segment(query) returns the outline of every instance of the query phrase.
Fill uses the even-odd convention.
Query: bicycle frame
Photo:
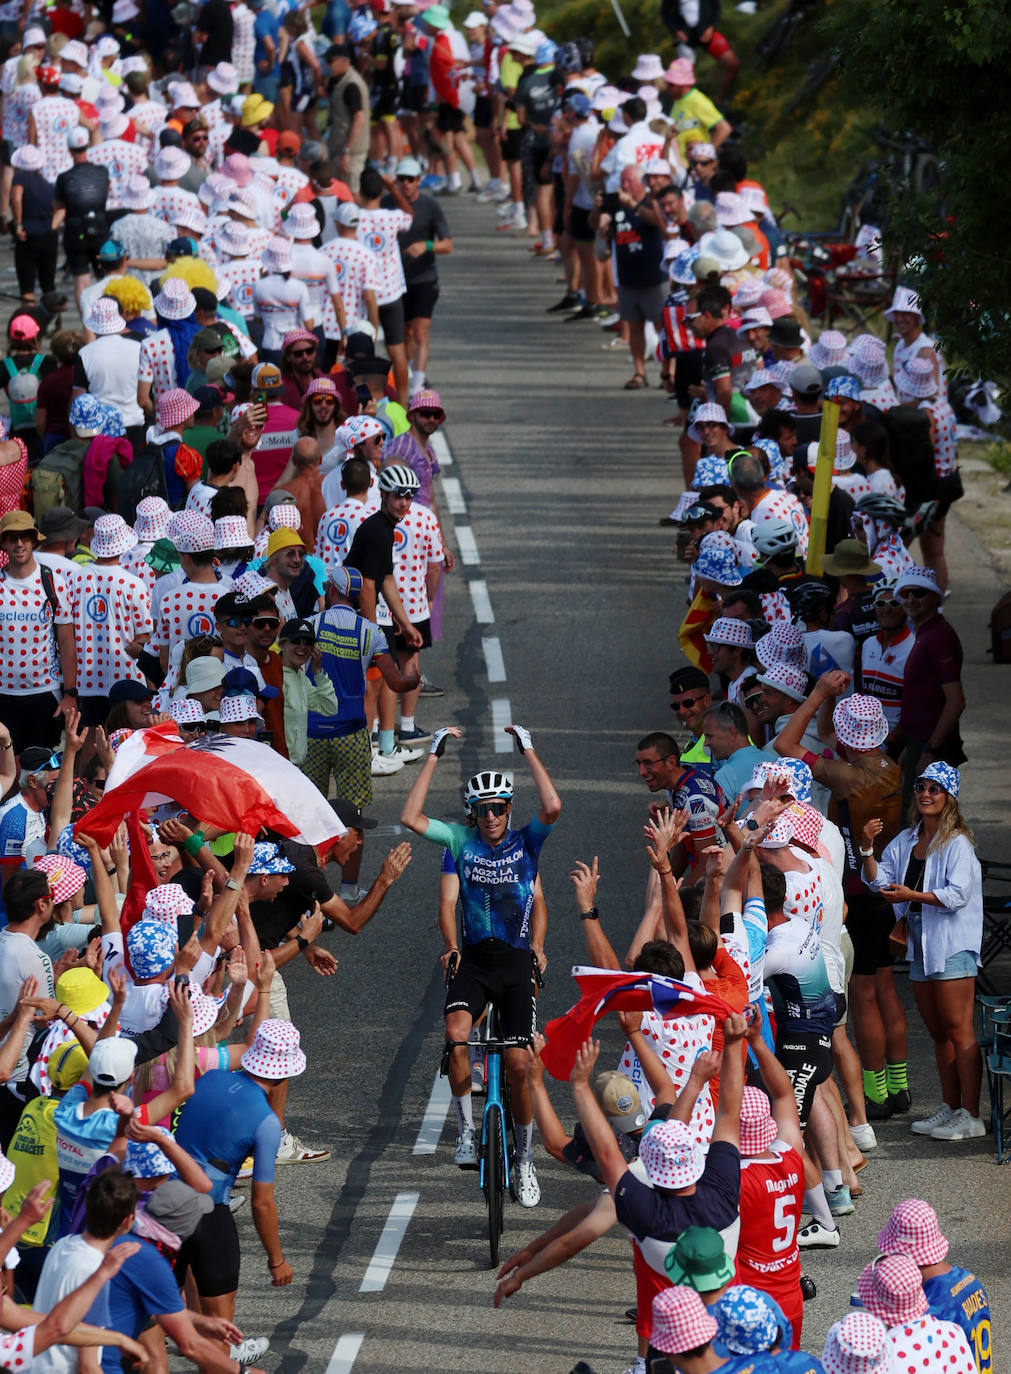
[[[485,1144],[489,1130],[489,1115],[494,1116],[493,1107],[498,1109],[502,1137],[503,1189],[512,1192],[512,1123],[511,1102],[508,1084],[503,1075],[503,1051],[513,1043],[505,1042],[492,1035],[492,1030],[498,1031],[497,1009],[490,1004],[483,1026],[482,1042],[485,1048],[486,1064],[486,1098],[482,1121],[479,1175],[479,1187],[485,1189]]]

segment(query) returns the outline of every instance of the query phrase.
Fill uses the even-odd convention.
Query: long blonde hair
[[[928,853],[941,849],[958,835],[964,835],[974,847],[975,845],[974,835],[961,812],[956,798],[946,792],[944,809],[941,814],[936,833],[928,848]],[[913,798],[908,818],[910,827],[915,830],[923,819]]]
[[[134,1077],[134,1092],[141,1097],[152,1090],[152,1081],[154,1065],[160,1064],[164,1066],[169,1082],[174,1078],[178,1055],[178,1046],[175,1046],[164,1054],[137,1067]],[[194,1038],[194,1049],[217,1046],[216,1027],[212,1026],[207,1032]]]

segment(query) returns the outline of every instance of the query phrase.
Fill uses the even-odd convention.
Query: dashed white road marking
[[[458,478],[442,478],[442,486],[446,505],[450,513],[455,516],[467,514],[467,507]]]
[[[373,1255],[366,1270],[358,1292],[380,1292],[384,1289],[394,1264],[409,1223],[421,1194],[415,1191],[397,1193]]]
[[[506,678],[506,673],[500,641],[497,636],[482,638],[482,645],[486,666],[487,676],[490,683],[504,682]]]
[[[453,460],[448,442],[442,432],[437,430],[431,437],[430,442],[441,467],[452,466]]]
[[[364,1334],[343,1334],[339,1339],[327,1368],[324,1374],[350,1374],[358,1353],[364,1340]]]
[[[431,1155],[435,1153],[440,1139],[445,1120],[452,1098],[451,1089],[448,1076],[444,1076],[437,1070],[434,1082],[426,1109],[412,1153],[414,1155]]]
[[[480,564],[480,556],[474,534],[471,526],[457,524],[455,532],[461,560],[464,565],[472,566]]]
[[[473,604],[476,621],[480,624],[493,624],[495,619],[487,586],[485,580],[473,580],[468,583],[468,587]]]
[[[508,753],[512,751],[514,746],[512,737],[504,732],[506,727],[512,724],[511,706],[508,698],[496,698],[491,701],[493,739],[494,751],[498,753]]]

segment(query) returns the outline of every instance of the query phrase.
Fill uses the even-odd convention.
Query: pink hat
[[[197,987],[191,986],[190,997],[193,1014],[193,1036],[198,1037],[205,1034],[214,1026],[220,1013],[220,1004]]]
[[[191,914],[194,909],[193,899],[187,894],[180,884],[169,882],[158,886],[147,892],[141,919],[152,920],[176,929],[178,916]]]
[[[166,535],[172,512],[166,501],[160,497],[145,497],[137,504],[134,525],[134,530],[139,542],[154,542]]]
[[[798,702],[804,701],[807,694],[807,673],[805,668],[789,662],[779,661],[767,666],[764,673],[758,675],[757,680],[760,684],[768,686]],[[759,649],[764,640],[759,640],[757,645]]]
[[[96,558],[106,558],[119,557],[137,545],[138,537],[119,514],[108,514],[100,517],[95,521],[91,543],[91,551]]]
[[[445,420],[445,413],[438,392],[429,387],[420,390],[410,397],[407,411],[408,415],[416,411],[425,409],[440,410]]]
[[[128,181],[123,193],[123,206],[129,210],[146,210],[151,206],[154,200],[154,189],[144,176],[131,176]]]
[[[772,267],[765,272],[764,277],[765,282],[774,289],[781,290],[788,298],[792,298],[794,287],[793,277],[787,269],[780,267]]]
[[[339,393],[335,383],[330,377],[320,377],[312,380],[303,392],[304,398],[322,394],[328,396],[337,397]]]
[[[253,176],[253,171],[248,158],[245,154],[236,152],[229,155],[224,161],[220,169],[221,174],[243,187],[249,184]]]
[[[208,175],[202,183],[197,193],[199,200],[208,208],[226,205],[235,188],[235,184],[229,179],[216,172]]]
[[[750,649],[754,644],[750,627],[747,621],[730,617],[720,617],[712,625],[709,632],[703,636],[706,643]]]
[[[268,514],[267,527],[271,532],[281,528],[299,529],[302,523],[300,510],[297,505],[288,502],[274,505]]]
[[[289,211],[282,227],[282,231],[288,238],[309,240],[315,238],[320,232],[320,226],[317,214],[311,204],[305,203],[296,203]]]
[[[196,306],[195,298],[185,281],[178,277],[166,277],[158,294],[154,299],[153,306],[156,314],[168,320],[175,321],[185,319],[194,313]]]
[[[715,206],[718,224],[731,227],[752,222],[755,217],[740,195],[735,192],[724,191],[717,194],[715,202]]]
[[[940,1231],[937,1215],[930,1205],[918,1199],[907,1199],[894,1206],[888,1222],[878,1235],[876,1247],[886,1255],[905,1255],[919,1266],[933,1265],[944,1260],[949,1248],[948,1241]]]
[[[858,1294],[865,1308],[889,1327],[913,1320],[923,1315],[929,1306],[923,1287],[919,1268],[914,1260],[905,1254],[894,1254],[879,1259],[865,1267],[858,1280]]]
[[[247,257],[251,250],[251,236],[249,230],[242,224],[235,222],[229,222],[216,230],[215,241],[218,248],[230,257]]]
[[[652,1317],[650,1345],[665,1354],[678,1354],[697,1349],[712,1341],[718,1329],[716,1320],[711,1316],[700,1294],[687,1286],[672,1286],[664,1289],[654,1297],[652,1304]],[[655,1126],[649,1134],[653,1134],[659,1128]]]
[[[62,48],[60,54],[60,61],[84,68],[88,68],[89,60],[87,48],[80,40],[70,40]]]
[[[807,657],[803,630],[789,622],[777,621],[767,634],[763,635],[756,643],[756,652],[762,666],[768,670],[777,665],[787,665],[806,670]],[[804,691],[800,699],[807,695]]]
[[[763,293],[765,287],[762,281],[756,277],[752,276],[740,282],[733,294],[734,308],[740,311],[757,305]]]
[[[291,1022],[268,1018],[257,1029],[253,1044],[241,1056],[241,1065],[250,1074],[268,1079],[280,1080],[300,1075],[306,1068],[306,1057],[300,1046],[299,1032]]]
[[[880,699],[864,694],[854,694],[838,701],[833,710],[833,725],[839,742],[847,748],[860,752],[868,752],[879,748],[888,735],[889,728]]]
[[[286,333],[282,340],[282,353],[298,342],[308,342],[314,345],[318,344],[317,336],[311,331],[304,328],[297,328]],[[288,243],[282,240],[285,244],[285,248],[290,252]],[[277,241],[273,239],[272,243]]]
[[[15,150],[11,156],[11,164],[16,170],[37,171],[44,167],[45,158],[40,148],[31,143],[26,143]]]
[[[809,362],[818,370],[845,365],[847,357],[847,341],[845,335],[835,330],[824,330],[811,348],[809,354]]]
[[[163,430],[174,430],[199,410],[199,404],[192,394],[180,388],[173,388],[161,394],[156,405],[157,421]]]
[[[937,395],[938,387],[933,365],[927,357],[914,357],[897,372],[895,377],[896,387],[900,395],[920,399],[924,399]]]
[[[201,103],[194,87],[191,83],[184,81],[169,82],[168,91],[173,108],[185,109],[189,108],[198,109]]]
[[[751,329],[762,327],[769,328],[772,324],[772,318],[766,308],[756,304],[743,313],[738,328],[740,333],[744,333]],[[752,381],[763,374],[757,372],[752,376]],[[771,373],[774,368],[765,368],[764,373]],[[738,303],[735,296],[735,308],[741,308]]]
[[[133,126],[129,118],[124,113],[113,113],[109,119],[100,122],[100,132],[104,141],[122,138]]]
[[[212,551],[214,547],[214,525],[208,517],[193,509],[180,512],[174,517],[170,536],[178,552],[189,554]]]
[[[48,879],[53,900],[57,904],[73,897],[84,888],[88,876],[85,870],[69,859],[60,854],[50,853],[35,858],[32,865],[33,869],[45,873]]]
[[[261,262],[264,269],[269,272],[285,273],[291,271],[291,247],[288,238],[275,237],[270,239],[261,255]]]
[[[777,288],[767,286],[761,295],[760,302],[774,320],[778,318],[792,314],[792,307],[789,299],[785,292]]]
[[[642,1140],[640,1147],[640,1157],[650,1183],[656,1188],[675,1189],[687,1187],[698,1180],[705,1168],[704,1157],[688,1125],[676,1120],[667,1120],[652,1127]]]
[[[187,173],[191,164],[191,159],[181,148],[170,146],[163,147],[155,158],[153,164],[154,171],[161,182],[177,180]]]
[[[208,87],[220,95],[232,95],[238,91],[239,84],[237,71],[233,64],[226,61],[221,61],[208,73],[207,80]]]
[[[256,699],[252,696],[244,694],[224,696],[221,701],[218,714],[222,725],[246,722],[252,720],[263,722],[257,708]]]
[[[885,342],[874,335],[864,334],[856,337],[849,346],[848,363],[850,368],[860,379],[864,386],[868,387],[878,385],[888,379],[887,352]]]
[[[867,1312],[855,1311],[829,1329],[822,1357],[822,1365],[827,1374],[883,1374],[890,1368],[888,1359],[889,1347],[887,1329],[879,1319]]]
[[[778,1128],[770,1113],[768,1097],[757,1086],[745,1085],[742,1094],[740,1114],[740,1151],[743,1156],[754,1156],[765,1152],[777,1137]]]
[[[246,519],[240,515],[228,515],[220,518],[214,522],[215,549],[224,551],[228,549],[243,548],[248,547],[252,542]]]
[[[208,226],[208,220],[206,215],[198,204],[185,201],[174,211],[174,224],[178,227],[187,229],[201,236],[207,232]]]
[[[695,71],[693,63],[689,60],[684,58],[678,58],[671,63],[664,74],[665,81],[672,85],[693,87],[695,83]]]
[[[120,312],[117,302],[109,297],[102,296],[94,301],[83,323],[88,330],[97,336],[105,336],[125,332],[126,324]]]
[[[168,706],[168,713],[177,724],[203,723],[206,718],[203,708],[199,702],[193,698],[187,697],[173,699]]]
[[[812,850],[817,850],[820,835],[826,819],[812,805],[793,802],[789,809],[792,839]]]

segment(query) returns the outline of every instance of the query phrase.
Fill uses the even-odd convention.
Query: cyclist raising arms
[[[540,804],[538,815],[519,831],[510,828],[514,778],[508,773],[487,770],[471,777],[463,792],[468,825],[451,824],[426,816],[422,807],[448,737],[462,738],[458,727],[443,727],[434,732],[430,753],[404,804],[401,822],[421,837],[450,850],[458,871],[463,915],[461,947],[456,944],[455,922],[442,919],[445,968],[455,954],[458,962],[444,1002],[447,1040],[455,1043],[450,1059],[449,1074],[459,1131],[455,1162],[465,1168],[478,1164],[472,1105],[470,1062],[466,1043],[472,1027],[490,1000],[498,1007],[502,1038],[529,1038],[534,1030],[535,990],[531,955],[543,960],[543,931],[533,931],[531,921],[540,850],[561,810],[561,802],[524,726],[507,727],[531,769]],[[522,1206],[534,1207],[541,1198],[532,1157],[532,1106],[527,1085],[525,1049],[515,1047],[505,1052],[505,1066],[511,1090],[516,1143],[518,1200]]]

